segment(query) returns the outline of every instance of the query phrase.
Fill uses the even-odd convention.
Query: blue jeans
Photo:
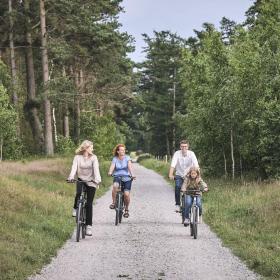
[[[189,195],[186,195],[185,198],[185,208],[184,217],[188,219],[189,219],[190,210],[193,202],[193,196]],[[199,214],[201,217],[202,211],[202,203],[201,196],[197,196],[196,201],[196,203],[199,208]]]
[[[183,182],[183,178],[180,176],[176,175],[175,178],[175,203],[176,205],[180,205],[180,192]]]

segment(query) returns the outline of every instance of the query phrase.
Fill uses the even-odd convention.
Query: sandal
[[[129,216],[129,211],[130,210],[126,209],[124,215],[123,213],[124,218],[128,218]]]
[[[112,203],[109,207],[111,209],[115,209],[115,204]]]

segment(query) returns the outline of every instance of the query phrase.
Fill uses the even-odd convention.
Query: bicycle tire
[[[123,195],[120,195],[120,201],[119,206],[120,204],[119,217],[119,223],[121,223],[123,214],[123,206],[124,202],[123,199]]]
[[[194,235],[193,224],[194,219],[193,218],[193,206],[190,211],[189,218],[190,216],[190,235],[193,236]]]
[[[82,203],[80,202],[78,206],[77,217],[76,232],[76,241],[79,242],[80,238],[81,225],[81,221],[82,217],[81,218],[82,212]]]
[[[115,202],[116,207],[115,209],[116,213],[115,218],[115,225],[117,226],[119,222],[119,214],[120,210],[119,203],[119,195],[117,192],[116,199],[116,204]]]
[[[198,231],[198,219],[199,211],[198,207],[195,207],[194,211],[194,215],[193,219],[194,217],[193,226],[193,233],[194,239],[197,239]]]
[[[86,233],[86,210],[85,205],[82,209],[82,237],[84,240]]]

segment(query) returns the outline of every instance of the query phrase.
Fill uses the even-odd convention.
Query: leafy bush
[[[137,162],[141,162],[142,160],[152,158],[152,155],[148,153],[142,153],[144,154],[140,154],[137,159]]]
[[[125,139],[124,135],[120,132],[118,126],[113,119],[113,117],[109,115],[105,116],[97,116],[93,113],[85,113],[81,115],[81,138],[93,141],[94,146],[94,150],[98,157],[106,159],[110,159],[112,156],[112,151],[115,145],[119,143],[124,143]]]
[[[22,155],[22,145],[21,140],[17,136],[18,115],[14,107],[10,104],[8,95],[6,89],[3,85],[0,85],[0,144],[3,150],[3,159],[19,159]],[[8,129],[6,128],[8,124]]]
[[[57,140],[56,147],[56,153],[61,154],[74,154],[75,149],[75,145],[73,141],[70,138],[59,135]]]

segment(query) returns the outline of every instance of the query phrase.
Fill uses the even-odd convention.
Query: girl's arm
[[[206,183],[201,179],[200,178],[199,186],[201,191],[203,192],[207,192],[208,191],[208,187]]]

